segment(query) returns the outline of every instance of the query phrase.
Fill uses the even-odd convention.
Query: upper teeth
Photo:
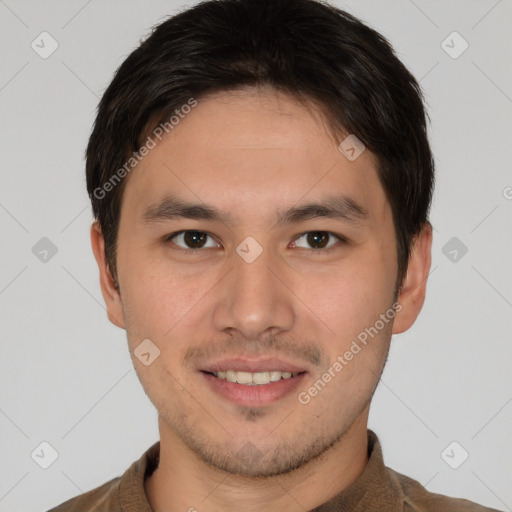
[[[256,385],[267,384],[271,382],[279,381],[281,379],[287,379],[293,376],[297,375],[297,373],[292,374],[291,372],[271,371],[266,371],[254,373],[238,371],[229,371],[224,371],[214,372],[214,375],[219,378],[234,383],[249,385]]]

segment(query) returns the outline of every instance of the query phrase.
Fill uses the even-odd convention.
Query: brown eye
[[[195,249],[203,247],[207,236],[204,232],[191,231],[187,231],[184,235],[184,241],[188,247]]]
[[[214,241],[210,235],[205,232],[199,231],[182,231],[169,236],[166,241],[171,241],[180,247],[184,249],[190,249],[190,250],[207,248],[214,247],[218,247],[218,244]],[[210,245],[206,245],[209,237],[212,241]]]
[[[332,233],[323,231],[312,231],[302,235],[294,242],[294,246],[299,247],[309,248],[316,249],[322,249],[333,246],[336,240],[340,240],[340,238]],[[302,243],[306,242],[307,246],[299,245],[299,241],[303,240]]]

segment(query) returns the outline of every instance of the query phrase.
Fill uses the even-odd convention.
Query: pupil
[[[184,236],[185,243],[193,248],[199,248],[203,246],[205,242],[206,234],[202,232],[194,231],[187,231]],[[324,232],[309,232],[307,238],[308,242],[312,247],[317,248],[322,248],[326,246],[328,241],[328,234]]]
[[[189,231],[184,234],[184,239],[186,244],[195,248],[201,247],[203,246],[205,241],[206,235],[205,233],[194,231]],[[199,244],[197,243],[201,244],[197,247],[195,245],[195,244]]]
[[[326,246],[328,241],[328,234],[323,232],[312,232],[308,234],[307,240],[309,244],[315,248],[322,248]]]

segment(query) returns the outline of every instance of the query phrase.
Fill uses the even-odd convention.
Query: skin
[[[138,165],[127,178],[121,209],[117,259],[120,294],[116,290],[105,259],[103,238],[97,221],[91,227],[92,248],[100,270],[100,282],[110,321],[126,331],[133,364],[144,389],[159,413],[160,465],[145,484],[149,502],[156,512],[196,509],[202,512],[279,510],[284,512],[311,510],[338,494],[360,476],[367,463],[367,424],[370,402],[386,360],[392,334],[403,332],[413,324],[423,305],[430,262],[432,232],[428,222],[415,240],[399,299],[402,309],[306,406],[297,401],[297,393],[309,389],[348,348],[357,335],[393,306],[397,272],[396,243],[391,208],[378,179],[376,158],[368,149],[351,162],[339,150],[319,114],[276,90],[244,90],[224,92],[200,99],[198,105]],[[273,403],[258,407],[241,407],[211,391],[199,369],[203,363],[237,355],[252,357],[276,356],[308,370],[298,390]],[[368,212],[361,222],[319,217],[283,225],[276,224],[276,210],[319,200],[332,193],[351,197]],[[230,222],[188,219],[176,219],[144,224],[143,210],[164,198],[167,193],[189,202],[209,204],[232,215]],[[181,237],[165,241],[166,236],[183,229],[209,233],[205,247],[194,254]],[[134,349],[147,337],[161,350],[160,356],[147,367],[134,356]],[[250,265],[237,254],[236,247],[250,235],[264,250]],[[344,242],[334,236],[325,249],[314,249],[302,234],[313,231],[330,232],[348,239]]]

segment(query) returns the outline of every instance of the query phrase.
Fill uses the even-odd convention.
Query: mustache
[[[328,367],[323,349],[312,342],[296,341],[281,339],[273,335],[261,340],[251,340],[241,337],[233,337],[220,341],[211,341],[203,344],[187,347],[184,358],[184,365],[196,368],[221,358],[234,356],[255,357],[264,355],[294,361],[302,361],[314,366],[321,366]]]

